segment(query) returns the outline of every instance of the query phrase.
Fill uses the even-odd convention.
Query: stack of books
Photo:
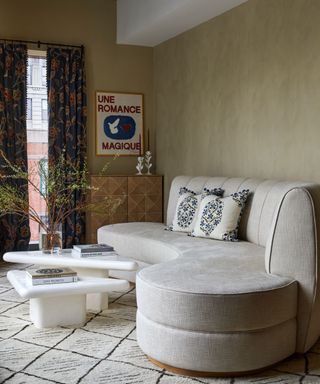
[[[116,258],[117,255],[113,247],[106,244],[90,244],[86,245],[74,245],[73,248],[73,256],[82,258],[83,257],[87,257],[106,256]]]
[[[57,267],[53,268],[43,267],[42,268],[26,270],[26,275],[29,282],[33,285],[55,284],[64,283],[69,283],[78,281],[78,277],[76,272],[69,268],[65,268]]]

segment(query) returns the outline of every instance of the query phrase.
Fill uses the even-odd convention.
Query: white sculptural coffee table
[[[29,251],[9,252],[4,254],[3,259],[8,262],[30,264],[45,266],[50,266],[69,267],[76,271],[80,277],[91,277],[108,278],[109,274],[109,270],[114,270],[135,271],[138,267],[137,263],[132,261],[112,260],[107,256],[105,257],[101,256],[97,257],[79,258],[73,257],[70,250],[64,250],[60,255],[49,254],[45,254],[40,251]],[[100,311],[108,308],[108,294],[101,290],[102,293],[87,293],[87,309],[95,311]],[[108,279],[110,283],[109,287],[109,291],[116,290],[125,290],[129,288],[128,280]],[[118,282],[121,281],[125,283],[126,288],[120,289]],[[114,283],[114,288],[112,288],[112,280]],[[77,284],[75,283],[66,283],[69,284]]]
[[[33,286],[27,278],[25,271],[16,270],[12,270],[7,273],[7,278],[21,297],[29,299],[30,303],[30,318],[36,327],[43,328],[71,325],[83,325],[86,319],[86,296],[91,293],[102,292],[108,292],[111,290],[127,290],[129,287],[129,281],[106,278],[88,277],[80,277],[78,282],[69,283],[49,284]]]

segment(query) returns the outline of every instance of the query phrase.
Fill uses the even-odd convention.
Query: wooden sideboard
[[[106,196],[122,198],[122,203],[112,216],[109,212],[98,214],[89,211],[86,216],[86,239],[87,243],[97,243],[97,229],[104,225],[116,223],[131,222],[163,222],[163,176],[158,175],[142,176],[135,175],[115,176],[106,176],[90,175],[90,185],[98,189],[91,189],[88,197],[90,202],[94,202]]]

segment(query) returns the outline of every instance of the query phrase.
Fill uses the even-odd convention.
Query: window
[[[48,120],[48,110],[47,99],[42,99],[41,102],[41,108],[42,120]]]
[[[42,86],[47,86],[47,73],[46,62],[45,65],[42,65],[41,70]]]
[[[27,120],[31,120],[32,118],[32,100],[31,98],[27,98],[27,110],[26,114]]]
[[[40,184],[40,188],[39,188],[42,195],[45,196],[46,194],[46,190],[47,188],[46,183],[48,171],[48,159],[46,158],[42,158],[39,162],[39,168]]]
[[[27,84],[28,86],[32,84],[32,66],[29,61],[27,68]]]
[[[46,175],[39,172],[39,168],[42,164],[44,171],[48,167],[47,163],[48,153],[48,111],[47,90],[46,81],[44,82],[46,75],[46,52],[28,50],[27,85],[27,117],[28,121],[27,128],[28,169],[32,176],[33,181],[39,190],[29,185],[29,197],[30,205],[35,208],[39,216],[44,216],[47,214],[45,200],[43,196],[46,190]],[[35,246],[39,240],[39,228],[37,223],[30,221],[31,238],[30,243]]]

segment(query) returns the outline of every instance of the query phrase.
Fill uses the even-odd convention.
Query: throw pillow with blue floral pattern
[[[207,196],[213,196],[217,197],[223,195],[223,190],[220,188],[215,188],[211,190],[204,188],[203,192],[197,193],[184,187],[180,189],[180,191],[175,213],[172,225],[166,228],[167,230],[185,232],[191,232],[194,228],[195,223],[198,215],[199,206],[202,199]]]
[[[249,194],[249,190],[245,189],[234,193],[227,197],[223,198],[219,198],[208,195],[203,198],[200,204],[198,216],[194,226],[194,230],[192,231],[191,236],[200,237],[206,237],[220,240],[233,241],[238,241],[237,237],[238,229],[241,217],[247,198]]]

